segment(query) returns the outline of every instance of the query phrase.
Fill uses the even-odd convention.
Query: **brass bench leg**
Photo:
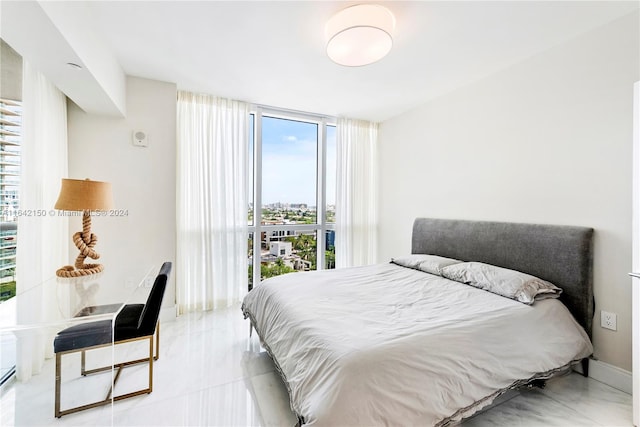
[[[149,355],[150,353],[149,362],[149,384],[148,393],[151,393],[153,388],[153,364],[154,360],[153,353],[153,349],[154,345],[153,340],[153,336],[151,336],[150,339],[150,350]],[[159,329],[157,330],[158,334],[159,334]],[[158,342],[159,344],[159,340],[158,338]]]
[[[55,368],[55,418],[61,418],[60,410],[61,378],[61,354],[57,353],[56,355]]]
[[[108,404],[112,401],[116,401],[144,394],[151,394],[153,387],[153,362],[159,357],[159,328],[155,337],[154,335],[118,342],[123,343],[147,339],[149,340],[149,353],[148,357],[132,361],[125,362],[94,369],[86,370],[86,349],[81,350],[81,371],[83,376],[118,368],[118,369],[106,399],[96,402],[69,409],[61,410],[61,359],[63,354],[77,352],[72,351],[56,353],[55,384],[55,403],[54,407],[55,417],[58,418],[65,415]],[[145,362],[149,364],[149,377],[148,388],[142,389],[134,392],[112,397],[115,385],[119,378],[122,370],[125,367]],[[111,344],[92,347],[87,349],[93,349],[103,347],[110,346]],[[154,356],[154,343],[156,348],[156,353]]]
[[[156,327],[156,353],[154,359],[155,360],[157,361],[159,358],[159,353],[160,333],[160,323],[158,320]]]

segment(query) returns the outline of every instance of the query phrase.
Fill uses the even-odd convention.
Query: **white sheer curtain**
[[[378,125],[372,122],[340,118],[337,124],[337,148],[336,235],[336,268],[371,264],[376,262],[377,206],[377,141]]]
[[[230,305],[240,300],[246,292],[248,279],[247,262],[248,228],[247,224],[248,104],[242,102],[219,98],[213,96],[179,92],[177,111],[178,146],[177,207],[177,300],[179,314],[197,310],[207,310]]]
[[[68,231],[68,218],[50,215],[57,198],[62,178],[67,176],[67,121],[66,96],[25,60],[23,67],[23,101],[20,194],[20,210],[39,210],[47,214],[35,216],[18,216],[18,233],[16,277],[17,292],[29,298],[18,298],[17,313],[18,322],[30,324],[51,320],[57,313],[55,281],[52,286],[43,286],[41,292],[27,292],[32,288],[54,276],[56,269],[68,262],[68,246],[70,238]],[[39,372],[45,359],[53,356],[53,336],[55,332],[39,329],[18,335],[16,373],[18,380],[25,381]]]

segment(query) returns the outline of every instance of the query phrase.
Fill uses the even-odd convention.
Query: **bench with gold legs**
[[[124,306],[116,318],[114,326],[110,320],[91,322],[74,326],[59,332],[54,341],[54,350],[56,354],[55,391],[55,416],[57,417],[100,406],[116,401],[132,397],[151,393],[153,388],[153,362],[159,358],[159,339],[160,329],[158,319],[168,277],[171,271],[171,262],[165,262],[160,270],[145,304],[132,304]],[[113,369],[117,369],[112,386],[105,399],[95,402],[72,408],[61,410],[61,375],[62,355],[81,352],[81,374],[84,376]],[[139,359],[93,369],[86,370],[86,352],[94,349],[146,340],[149,340],[149,356]],[[123,368],[148,362],[148,387],[129,393],[112,397],[113,393],[113,388],[118,380]]]

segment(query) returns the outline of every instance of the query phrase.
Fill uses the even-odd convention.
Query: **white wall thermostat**
[[[148,147],[149,143],[149,136],[146,132],[142,131],[133,131],[133,145],[141,147]]]

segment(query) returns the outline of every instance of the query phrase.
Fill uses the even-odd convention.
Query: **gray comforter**
[[[562,303],[554,299],[538,301],[531,306],[437,276],[392,264],[381,264],[372,266],[284,275],[266,280],[245,297],[242,310],[250,319],[282,374],[289,390],[292,408],[305,424],[321,426],[390,425],[443,425],[470,415],[488,404],[503,391],[536,378],[547,377],[592,353],[592,346],[586,334]]]

